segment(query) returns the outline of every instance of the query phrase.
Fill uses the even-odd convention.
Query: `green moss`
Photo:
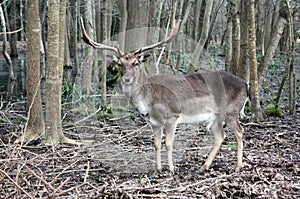
[[[265,114],[272,116],[282,116],[282,112],[281,108],[277,105],[272,104],[268,104],[265,108],[264,110]]]

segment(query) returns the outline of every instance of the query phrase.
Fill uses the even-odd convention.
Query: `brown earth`
[[[154,168],[154,152],[152,144],[152,135],[149,127],[139,116],[134,115],[103,123],[92,121],[80,124],[65,126],[66,134],[71,137],[81,139],[90,142],[82,146],[59,145],[55,147],[35,146],[39,142],[33,143],[28,146],[13,145],[12,143],[25,126],[10,124],[1,124],[0,136],[1,140],[0,165],[0,198],[124,198],[300,198],[300,132],[300,114],[299,109],[295,118],[287,117],[269,118],[261,124],[248,122],[242,123],[246,130],[244,141],[244,167],[239,173],[234,172],[236,157],[234,138],[231,132],[227,129],[227,137],[210,170],[204,173],[199,173],[198,170],[203,162],[212,144],[211,135],[196,126],[182,125],[178,127],[174,149],[174,160],[176,168],[176,174],[171,178],[164,175],[153,177],[152,173]],[[166,165],[164,155],[162,164]]]

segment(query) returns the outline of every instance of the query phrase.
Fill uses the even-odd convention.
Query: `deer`
[[[242,168],[243,138],[244,130],[239,121],[239,115],[243,110],[248,97],[248,84],[242,79],[230,73],[223,71],[209,71],[183,75],[164,74],[160,74],[149,77],[148,78],[141,66],[146,61],[149,56],[143,53],[147,51],[164,46],[173,40],[178,31],[180,24],[180,20],[174,23],[169,35],[159,42],[152,44],[130,52],[124,53],[117,47],[111,46],[96,42],[87,35],[82,19],[81,18],[82,39],[89,45],[97,49],[112,51],[113,53],[112,61],[119,65],[121,78],[120,83],[123,93],[133,107],[146,117],[152,129],[154,138],[155,158],[155,175],[162,173],[161,154],[163,132],[165,135],[165,143],[167,154],[167,169],[170,175],[174,175],[174,167],[172,157],[176,128],[178,124],[183,123],[206,124],[207,130],[213,134],[215,139],[213,146],[200,170],[201,173],[209,169],[219,150],[225,138],[224,124],[228,125],[235,135],[237,143],[237,161],[235,171],[238,172]]]

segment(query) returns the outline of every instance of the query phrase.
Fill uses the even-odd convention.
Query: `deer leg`
[[[156,166],[155,175],[156,175],[161,172],[162,168],[161,161],[161,145],[162,135],[163,127],[161,126],[152,126],[152,128],[154,135],[154,143],[156,155]]]
[[[200,169],[201,173],[210,168],[209,167],[211,166],[212,162],[214,159],[220,148],[222,143],[225,138],[225,133],[223,129],[223,121],[219,119],[216,118],[212,125],[211,126],[211,130],[213,133],[215,138],[215,142],[213,147],[206,160],[204,164]]]
[[[172,175],[174,174],[174,169],[172,157],[173,147],[174,140],[176,128],[177,124],[176,121],[171,121],[173,122],[167,123],[165,125],[165,141],[167,152],[168,164],[168,168],[171,176]]]
[[[237,172],[242,168],[242,164],[243,148],[243,136],[244,130],[242,126],[240,124],[237,119],[232,119],[228,121],[228,124],[230,127],[234,132],[237,142],[237,163],[235,171]]]

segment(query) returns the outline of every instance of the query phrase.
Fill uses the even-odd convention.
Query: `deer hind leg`
[[[154,134],[154,143],[156,155],[156,166],[155,175],[159,174],[160,173],[162,169],[161,160],[161,142],[162,138],[163,126],[156,126],[152,125],[152,129]]]
[[[174,174],[174,167],[172,157],[173,150],[173,146],[175,134],[177,124],[175,119],[175,121],[171,121],[166,123],[165,126],[165,141],[167,152],[168,164],[168,168],[171,176],[172,175]]]
[[[209,125],[213,134],[215,138],[215,140],[214,145],[209,154],[204,164],[200,169],[201,172],[203,172],[208,169],[211,166],[212,162],[213,161],[221,146],[221,145],[225,138],[225,133],[223,127],[223,121],[220,119],[216,117],[216,119],[211,123],[213,124]]]
[[[230,127],[234,132],[237,142],[237,163],[235,171],[237,172],[242,168],[242,164],[243,148],[243,138],[244,130],[242,126],[241,126],[239,122],[236,118],[232,118],[227,122]]]

